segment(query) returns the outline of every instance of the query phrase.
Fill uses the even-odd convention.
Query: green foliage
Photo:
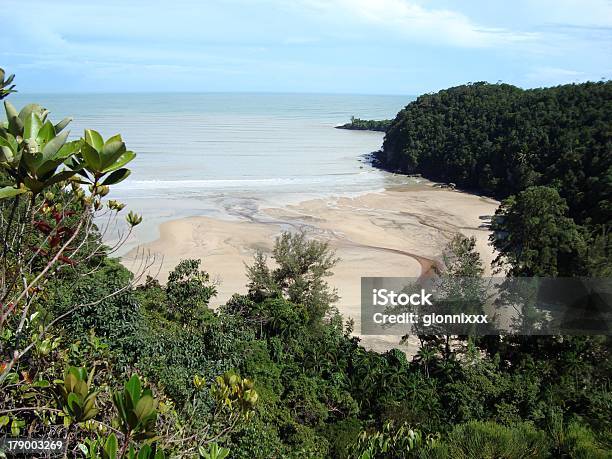
[[[41,309],[50,320],[64,314],[76,305],[83,304],[79,309],[79,313],[70,315],[63,320],[62,327],[73,341],[86,341],[92,330],[109,345],[122,368],[132,364],[139,356],[143,349],[143,338],[148,335],[144,329],[144,316],[135,292],[127,288],[132,279],[133,275],[116,260],[104,258],[100,260],[92,260],[92,263],[99,263],[95,270],[86,265],[79,265],[75,271],[67,271],[47,287]],[[81,270],[85,272],[91,271],[86,277],[79,274]]]
[[[166,287],[150,279],[136,291],[136,300],[141,309],[140,325],[130,340],[126,339],[123,347],[126,353],[126,360],[136,352],[139,357],[136,365],[142,373],[159,384],[170,398],[182,406],[194,396],[195,387],[193,383],[194,376],[210,382],[217,376],[239,366],[243,359],[243,343],[251,339],[254,332],[245,326],[241,318],[229,316],[218,317],[205,306],[210,291],[209,284],[202,284],[197,277],[175,279],[173,302],[169,300]],[[212,401],[198,403],[199,417],[213,409]],[[195,297],[185,296],[185,307],[178,301],[179,295],[193,293]],[[183,315],[182,311],[189,311],[196,307],[194,316]],[[134,340],[138,343],[138,348],[132,351]],[[207,392],[197,395],[206,398]],[[176,307],[176,313],[171,312]]]
[[[155,436],[155,426],[157,419],[157,401],[153,396],[151,389],[142,389],[139,376],[134,374],[126,384],[123,391],[118,391],[113,394],[113,402],[118,412],[119,425],[122,432],[130,438],[141,439],[151,438]]]
[[[236,412],[248,419],[253,416],[254,412],[253,410],[259,397],[254,387],[253,382],[246,378],[242,379],[237,375],[231,372],[229,372],[216,378],[215,383],[211,390],[211,394],[221,408]]]
[[[474,237],[468,238],[460,234],[456,234],[446,247],[443,255],[444,275],[456,278],[477,278],[483,276],[484,270],[480,256],[476,248],[476,241]]]
[[[55,125],[47,119],[48,111],[36,104],[26,105],[19,113],[10,102],[4,101],[7,123],[0,130],[0,149],[2,154],[0,158],[0,164],[12,179],[12,186],[17,189],[24,188],[36,194],[56,183],[66,180],[74,175],[75,171],[69,169],[56,173],[58,167],[76,155],[80,148],[80,142],[67,142],[68,131],[61,132],[70,120],[65,120]]]
[[[328,425],[322,429],[322,433],[328,441],[330,446],[329,456],[336,458],[340,458],[344,459],[349,457],[350,451],[359,435],[363,430],[363,424],[358,418],[347,418]]]
[[[99,438],[86,438],[83,442],[78,445],[79,450],[81,451],[86,459],[117,459],[118,447],[118,441],[115,434],[111,433],[106,440]]]
[[[220,447],[217,443],[213,442],[208,448],[199,447],[199,452],[200,458],[207,459],[224,459],[229,456],[230,450],[226,448]]]
[[[272,255],[277,267],[270,269],[267,265],[267,258],[261,253],[256,254],[254,265],[247,268],[247,273],[249,280],[249,295],[257,301],[267,298],[283,297],[296,304],[303,304],[306,308],[311,323],[316,323],[334,311],[332,306],[338,299],[336,292],[329,287],[325,279],[332,274],[331,270],[339,260],[330,249],[328,243],[315,240],[309,240],[303,232],[293,234],[285,231],[281,236],[276,239]]]
[[[537,276],[568,276],[585,274],[579,260],[586,249],[585,242],[579,229],[572,219],[568,217],[568,205],[555,189],[546,187],[531,187],[503,201],[493,218],[491,228],[493,232],[491,239],[499,254],[496,260],[498,267],[509,266],[511,275]]]
[[[91,192],[102,196],[109,192],[106,186],[113,185],[128,177],[130,171],[123,167],[135,157],[134,153],[127,150],[120,136],[114,136],[103,142],[101,136],[95,131],[85,129],[85,139],[67,142],[69,132],[63,129],[72,121],[69,117],[54,125],[48,118],[48,111],[39,105],[31,103],[18,112],[10,102],[4,101],[7,122],[0,126],[0,165],[11,179],[11,183],[4,188],[0,197],[7,197],[28,191],[36,195],[55,184],[69,180],[77,173],[87,181],[77,180],[78,183],[91,184]]]
[[[381,430],[372,432],[364,431],[359,434],[358,439],[351,452],[350,457],[360,459],[365,459],[386,458],[391,457],[399,459],[417,457],[418,451],[427,446],[433,446],[437,440],[432,436],[424,436],[420,431],[412,429],[409,425],[405,423],[398,426],[391,422],[385,422]]]
[[[473,337],[419,336],[421,347],[410,359],[399,349],[380,354],[363,348],[333,308],[337,297],[326,281],[337,261],[325,243],[307,239],[304,234],[284,234],[277,240],[272,255],[274,266],[259,254],[249,269],[249,295],[236,295],[216,312],[208,308],[215,289],[199,261],[184,259],[170,275],[166,286],[150,278],[136,289],[131,286],[132,274],[102,251],[45,279],[20,335],[0,329],[1,371],[5,371],[15,342],[31,340],[31,352],[0,380],[0,433],[39,436],[52,431],[67,435],[86,457],[159,459],[167,455],[199,454],[200,457],[270,458],[270,457],[609,457],[611,341],[606,337]],[[505,202],[493,221],[499,252],[514,273],[572,274],[567,258],[578,254],[584,262],[571,268],[606,274],[609,267],[606,229],[592,224],[606,221],[606,181],[600,172],[608,164],[600,143],[607,134],[601,122],[609,109],[594,99],[608,93],[609,83],[525,92],[504,85],[474,85],[422,97],[399,115],[388,134],[384,149],[400,168],[433,172],[466,186],[478,179],[479,186],[504,196],[516,194]],[[14,181],[29,174],[43,184],[37,201],[47,212],[36,227],[53,226],[64,196],[99,209],[108,186],[126,177],[123,166],[132,157],[119,136],[104,141],[96,131],[87,131],[77,149],[48,178],[31,164],[59,159],[35,150],[60,135],[68,121],[47,125],[46,112],[38,106],[27,106],[22,116],[9,106],[10,119],[0,130],[4,169],[14,179],[0,195],[15,197],[16,208],[25,207],[20,195],[34,190]],[[467,280],[459,286],[470,290],[473,307],[480,307],[483,267],[471,238],[456,236],[445,252],[440,280],[461,277]],[[72,174],[73,186],[45,188],[45,181],[63,172]],[[538,105],[539,128],[521,104],[554,102],[550,111]],[[138,370],[150,388],[145,389],[135,374],[122,388],[121,381]],[[31,141],[22,144],[12,132],[27,132]],[[585,99],[580,110],[567,98],[575,91],[577,100]],[[88,183],[94,196],[87,196],[75,180]],[[96,248],[102,243],[95,229],[90,241]],[[70,367],[55,389],[49,383]],[[142,219],[132,212],[127,219],[132,226]],[[587,186],[578,179],[586,169],[594,173],[585,178]],[[123,204],[109,201],[108,209],[121,210]],[[43,333],[52,320],[67,315]],[[88,377],[81,367],[96,368]],[[582,255],[587,242],[597,242]],[[587,115],[593,124],[584,130]]]
[[[511,274],[520,272],[524,275],[599,275],[610,271],[609,239],[606,235],[612,216],[612,158],[610,154],[612,108],[608,102],[612,93],[612,81],[576,84],[539,89],[524,90],[505,84],[474,83],[421,96],[400,111],[387,132],[382,151],[377,154],[378,163],[386,168],[409,173],[418,172],[431,179],[454,183],[468,189],[478,189],[500,198],[510,197],[500,209],[503,215],[515,206],[517,211],[510,213],[508,225],[497,219],[496,226],[500,240],[496,243],[500,248],[509,243],[513,255],[506,261],[513,265]],[[535,187],[529,196],[511,197],[531,187]],[[559,198],[541,186],[557,190]],[[535,228],[533,238],[526,237]],[[591,250],[585,250],[588,245],[595,247]]]
[[[357,118],[351,116],[351,122],[335,127],[339,129],[358,130],[383,131],[387,131],[387,130],[391,124],[392,120],[364,120]]]
[[[549,457],[549,443],[544,432],[538,430],[527,424],[519,424],[511,427],[507,427],[494,423],[473,421],[455,427],[444,440],[441,444],[428,448],[421,457],[443,457],[457,459],[470,459],[474,458],[491,459],[501,458],[506,459],[539,458]]]
[[[106,186],[113,185],[129,177],[130,171],[123,166],[135,158],[135,153],[127,150],[125,144],[120,135],[113,136],[104,141],[102,137],[97,131],[89,129],[85,129],[84,142],[81,142],[81,158],[77,158],[76,164],[81,165],[80,174],[92,184]]]
[[[133,446],[130,446],[127,457],[129,459],[165,459],[166,456],[163,450],[157,448],[155,444],[154,445],[144,443],[137,451]]]
[[[14,75],[9,75],[7,78],[5,72],[1,67],[0,69],[0,100],[4,99],[10,94],[17,91],[14,89],[15,85],[11,84],[14,79]]]
[[[593,458],[598,459],[608,458],[612,457],[612,453],[609,448],[610,436],[609,432],[607,435],[608,448],[606,448],[605,442],[599,441],[593,432],[589,427],[575,419],[566,424],[560,412],[555,410],[550,417],[549,426],[550,435],[553,445],[553,453],[557,456],[566,456],[579,459]]]
[[[200,260],[189,259],[187,260],[182,260],[173,271],[169,274],[166,288],[167,302],[167,310],[178,322],[187,323],[195,319],[200,320],[205,319],[208,315],[208,306],[210,299],[216,295],[216,287],[210,283],[210,276],[204,271],[199,270]]]
[[[93,418],[99,412],[95,405],[98,392],[91,389],[94,372],[92,370],[88,376],[85,368],[70,367],[67,371],[64,380],[59,382],[57,388],[60,399],[60,405],[73,422],[82,422]]]
[[[129,459],[165,459],[166,455],[162,449],[158,449],[155,443],[151,444],[145,443],[141,445],[139,449],[134,448],[134,446],[130,446],[126,454],[122,454],[115,434],[111,433],[105,441],[101,438],[93,439],[87,439],[78,445],[80,450],[86,459],[119,459],[122,457]]]
[[[466,188],[480,188],[501,197],[507,197],[533,185],[551,185],[564,191],[573,217],[581,224],[587,217],[594,222],[606,223],[610,218],[609,207],[611,189],[608,174],[611,166],[609,154],[610,133],[608,127],[612,109],[608,102],[612,89],[612,82],[575,84],[539,89],[523,90],[507,84],[476,83],[460,86],[421,96],[398,113],[386,135],[380,160],[384,166],[410,172],[419,172],[432,179],[455,183]]]
[[[134,212],[130,211],[126,217],[126,220],[130,227],[134,227],[138,225],[142,222],[142,217]],[[114,206],[117,207],[117,205]]]

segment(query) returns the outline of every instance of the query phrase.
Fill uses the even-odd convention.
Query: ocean
[[[100,131],[106,137],[120,132],[129,148],[137,153],[137,157],[130,165],[133,174],[124,182],[115,186],[110,197],[120,200],[145,218],[138,230],[137,239],[142,242],[156,238],[158,225],[163,221],[189,216],[200,215],[231,219],[254,215],[261,207],[279,206],[312,198],[336,195],[351,195],[378,190],[410,180],[371,168],[362,157],[380,148],[384,133],[333,129],[336,125],[348,122],[352,116],[364,119],[389,119],[414,98],[409,96],[221,93],[129,94],[16,94],[8,99],[19,108],[25,103],[36,102],[50,110],[52,120],[56,122],[67,115],[75,118],[70,127],[72,137],[81,136],[85,127]]]

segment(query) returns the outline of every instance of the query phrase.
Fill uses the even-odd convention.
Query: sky
[[[526,88],[612,78],[612,0],[213,0],[103,0],[0,0],[0,67],[17,75],[18,90],[27,93],[54,92],[224,92],[228,91],[379,94],[419,94],[469,82],[482,81],[502,81]]]

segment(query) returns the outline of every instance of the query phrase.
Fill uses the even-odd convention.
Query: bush
[[[543,458],[548,456],[550,445],[544,432],[536,429],[529,424],[519,424],[509,427],[491,422],[472,421],[455,427],[441,444],[433,447],[426,457],[447,457],[455,459],[472,459],[476,458],[491,459],[508,459]]]

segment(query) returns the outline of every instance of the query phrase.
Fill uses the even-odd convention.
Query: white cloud
[[[371,25],[377,26],[382,33],[390,31],[401,37],[438,44],[443,44],[464,47],[472,47],[481,48],[522,43],[533,43],[541,37],[538,33],[517,31],[496,27],[490,27],[476,23],[465,15],[455,11],[444,9],[426,8],[414,1],[404,0],[302,0],[301,4],[322,13],[335,16],[344,22],[349,18]]]

